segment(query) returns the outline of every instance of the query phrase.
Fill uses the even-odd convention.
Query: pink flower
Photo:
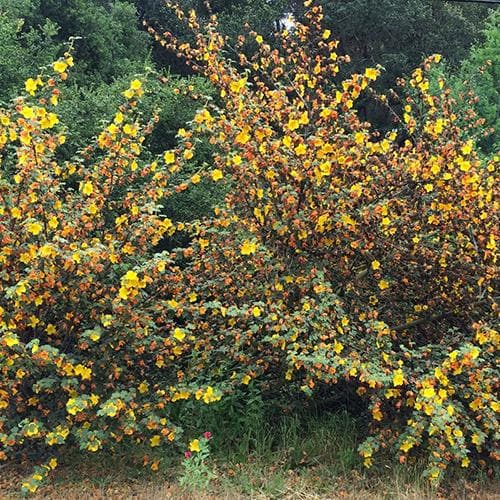
[[[185,458],[187,459],[191,458],[192,454],[192,452],[190,451],[185,451],[184,454]]]
[[[206,431],[203,435],[205,439],[210,440],[212,436],[212,433],[210,431]]]

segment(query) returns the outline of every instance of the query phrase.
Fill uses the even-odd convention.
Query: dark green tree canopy
[[[382,87],[393,86],[396,78],[410,73],[425,57],[434,53],[441,53],[452,66],[457,66],[467,55],[471,45],[482,40],[482,29],[489,10],[486,6],[477,4],[467,5],[437,0],[321,0],[325,16],[325,23],[341,43],[341,50],[351,56],[355,68],[360,68],[370,65],[379,64],[386,68],[378,84]],[[302,12],[301,2],[297,2],[296,14],[300,17]]]

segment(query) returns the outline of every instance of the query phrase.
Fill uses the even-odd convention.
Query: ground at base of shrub
[[[59,465],[34,498],[54,500],[121,499],[159,500],[164,499],[238,499],[242,498],[311,500],[316,499],[410,499],[414,500],[447,499],[488,500],[499,499],[500,483],[494,479],[495,471],[489,469],[480,475],[471,476],[471,471],[459,470],[447,477],[447,483],[434,490],[422,474],[424,466],[417,464],[394,464],[389,458],[375,463],[371,469],[366,469],[356,449],[360,441],[360,421],[345,412],[316,415],[305,414],[285,415],[274,421],[258,401],[242,403],[239,414],[232,406],[220,408],[221,415],[213,410],[204,414],[192,415],[193,422],[186,422],[189,435],[195,433],[195,425],[215,430],[206,464],[213,478],[207,487],[199,478],[188,476],[179,456],[172,448],[164,450],[148,447],[141,449],[124,445],[116,450],[114,454],[104,453],[90,455],[68,452],[60,456]],[[19,464],[0,467],[0,496],[1,500],[20,498],[19,484],[31,471],[30,466]],[[180,486],[181,478],[191,488],[187,489]]]
[[[246,464],[219,464],[219,476],[206,491],[187,491],[179,487],[174,479],[166,479],[163,473],[148,478],[142,470],[133,470],[125,464],[121,470],[102,462],[79,464],[71,468],[67,466],[58,470],[52,482],[41,489],[34,498],[53,500],[116,499],[127,499],[156,500],[173,498],[184,499],[231,499],[248,498],[265,499],[270,498],[311,500],[316,499],[419,499],[464,499],[491,500],[499,498],[500,485],[496,483],[480,483],[461,479],[445,488],[433,490],[422,480],[412,476],[412,471],[400,468],[380,474],[354,470],[342,475],[336,475],[330,466],[316,466],[284,471],[280,464],[270,465],[251,458]],[[19,471],[11,470],[0,471],[0,497],[6,499],[21,498],[17,482],[21,479]]]

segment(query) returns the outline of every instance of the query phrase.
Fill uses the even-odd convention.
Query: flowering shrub
[[[54,64],[54,75],[27,80],[25,94],[0,115],[0,263],[0,436],[2,460],[35,451],[48,458],[22,487],[32,492],[57,464],[54,449],[67,444],[92,453],[124,440],[160,447],[181,437],[181,423],[171,419],[176,401],[191,399],[213,404],[238,384],[258,383],[278,390],[283,383],[312,395],[317,385],[349,380],[371,408],[370,437],[359,447],[368,467],[378,449],[391,449],[402,463],[427,451],[429,478],[438,480],[449,463],[465,466],[497,458],[499,404],[495,390],[498,380],[494,362],[500,338],[493,328],[496,311],[494,288],[496,255],[494,169],[498,160],[479,157],[471,140],[464,141],[443,80],[439,97],[429,94],[428,69],[440,59],[432,55],[413,75],[398,131],[383,136],[358,118],[354,102],[380,74],[376,67],[340,80],[340,66],[350,59],[336,53],[337,42],[321,26],[321,10],[311,7],[308,26],[297,25],[294,33],[281,33],[282,50],[271,49],[257,33],[250,33],[259,49],[251,60],[241,55],[237,65],[225,55],[225,40],[217,32],[215,19],[202,31],[193,12],[186,19],[196,34],[196,46],[178,44],[167,35],[155,35],[162,44],[179,52],[219,90],[219,100],[200,109],[190,127],[178,131],[179,146],[151,162],[141,159],[144,138],[156,120],[141,125],[136,106],[145,89],[139,79],[131,82],[119,111],[94,144],[63,165],[57,159],[57,147],[67,139],[57,119],[58,85],[73,62],[69,54]],[[210,219],[180,225],[160,214],[163,200],[204,180],[227,183],[228,196]],[[207,136],[215,151],[212,164],[178,185],[175,177],[196,154],[197,141]],[[158,244],[178,231],[187,231],[191,239],[185,248],[159,253]]]
[[[241,47],[251,38],[259,49],[251,60],[241,54],[234,64],[225,55],[225,40],[217,32],[216,19],[202,31],[194,13],[177,12],[197,34],[196,45],[178,44],[169,34],[155,35],[160,43],[176,51],[218,88],[222,104],[200,110],[186,141],[207,133],[218,152],[209,176],[226,178],[230,192],[215,218],[200,227],[185,291],[204,298],[185,313],[194,328],[200,368],[221,380],[239,378],[244,385],[256,378],[272,387],[288,381],[309,394],[320,383],[333,384],[340,380],[350,380],[368,402],[372,414],[371,435],[359,448],[367,466],[371,465],[374,453],[383,448],[393,449],[401,463],[414,457],[418,450],[428,450],[428,476],[436,481],[450,462],[466,467],[472,462],[498,457],[494,444],[498,437],[495,356],[500,338],[493,327],[496,314],[494,290],[496,255],[494,170],[499,158],[484,159],[476,153],[472,130],[461,131],[444,79],[438,81],[439,90],[431,92],[428,74],[441,56],[430,56],[404,85],[407,89],[401,118],[392,110],[389,98],[375,95],[395,118],[397,128],[384,136],[359,119],[354,103],[380,74],[378,67],[341,79],[341,67],[350,57],[338,55],[330,32],[321,28],[322,11],[313,5],[308,13],[309,26],[297,25],[294,33],[280,33],[281,49],[272,49],[256,32],[240,38]]]
[[[67,140],[56,113],[60,93],[57,86],[74,62],[69,54],[52,66],[55,74],[26,81],[26,94],[15,101],[13,108],[0,112],[2,165],[0,176],[0,263],[0,365],[2,373],[0,384],[0,458],[6,460],[27,449],[38,450],[49,458],[22,487],[33,492],[56,463],[53,449],[68,442],[92,453],[126,437],[155,447],[177,439],[180,429],[169,418],[169,403],[189,396],[173,388],[181,376],[173,362],[187,351],[183,341],[187,333],[176,319],[181,307],[171,295],[156,296],[154,282],[162,282],[162,291],[170,279],[173,286],[178,279],[173,260],[167,253],[153,253],[159,242],[183,227],[160,215],[160,202],[175,188],[167,184],[175,168],[170,166],[170,152],[163,159],[145,164],[140,157],[145,134],[152,129],[153,121],[144,125],[139,124],[136,108],[143,91],[142,83],[135,79],[124,93],[125,100],[113,120],[99,136],[95,145],[81,152],[75,160],[61,165],[57,160],[57,147]],[[206,384],[196,387],[197,397],[209,403],[220,399],[220,393]]]

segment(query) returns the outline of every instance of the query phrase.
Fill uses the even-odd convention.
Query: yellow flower
[[[159,435],[154,435],[150,440],[150,446],[152,447],[156,447],[160,445],[161,440],[161,436]]]
[[[244,145],[245,144],[249,141],[251,137],[250,136],[247,132],[243,130],[235,137],[235,140],[236,142]]]
[[[253,316],[256,317],[256,318],[261,316],[261,311],[259,307],[258,306],[254,306],[256,307],[253,307],[252,312]]]
[[[124,125],[123,130],[124,133],[133,137],[135,137],[137,134],[137,128],[133,125],[127,123],[127,124]]]
[[[51,128],[58,123],[59,123],[59,119],[57,115],[54,113],[48,113],[41,119],[40,124],[42,129],[47,129]]]
[[[26,291],[27,290],[25,282],[20,281],[17,285],[16,290],[16,294],[19,296],[23,295]]]
[[[75,375],[80,376],[81,376],[82,380],[90,380],[92,372],[90,368],[88,368],[81,364],[78,364],[75,368],[74,373],[75,371]]]
[[[113,318],[112,315],[108,314],[102,314],[101,317],[101,322],[104,327],[107,327],[111,325],[112,323]]]
[[[375,420],[380,421],[382,420],[383,416],[383,415],[379,407],[377,406],[375,406],[372,411],[372,415]]]
[[[379,261],[378,260],[374,260],[371,264],[371,266],[373,270],[377,270],[380,269],[381,265]]]
[[[247,80],[246,78],[242,78],[236,82],[235,81],[231,82],[230,87],[231,91],[235,93],[239,93],[245,87]]]
[[[58,61],[54,63],[53,62],[53,67],[56,72],[60,73],[64,73],[66,70],[68,66],[68,64],[64,61]]]
[[[23,106],[20,111],[20,112],[24,118],[28,119],[32,119],[35,115],[33,108],[32,108],[28,106]]]
[[[58,227],[59,223],[56,216],[52,216],[48,221],[48,224],[49,228],[54,229],[55,229]]]
[[[290,131],[293,131],[299,128],[300,124],[298,120],[290,118],[289,122],[288,123],[288,127]],[[289,145],[288,146],[289,148]]]
[[[262,44],[263,42],[263,37],[261,35],[257,35],[255,39],[257,40],[255,41],[259,44]]]
[[[433,387],[427,387],[421,391],[422,396],[426,398],[431,398],[435,396],[435,391]]]
[[[106,413],[106,415],[110,417],[114,417],[117,415],[118,411],[118,406],[113,401],[109,401],[103,405],[102,408]]]
[[[130,87],[130,88],[134,90],[139,90],[142,86],[142,82],[137,79],[135,79],[131,82]]]
[[[257,243],[255,242],[250,242],[249,240],[245,240],[242,245],[240,249],[241,254],[244,255],[249,255],[255,253],[255,252],[257,248]]]
[[[31,78],[29,78],[25,83],[25,87],[26,91],[32,95],[34,95],[34,94],[37,89],[38,82],[35,80]]]
[[[90,333],[89,337],[91,340],[95,342],[99,340],[101,336],[100,332],[94,330]]]
[[[385,280],[383,279],[379,281],[378,285],[381,290],[384,290],[388,288],[389,287],[389,283]]]
[[[283,143],[286,147],[290,148],[292,144],[292,140],[290,136],[289,137],[288,135],[283,138]]]
[[[27,225],[27,231],[36,236],[37,235],[42,231],[43,227],[40,223],[36,222],[32,222]]]
[[[473,144],[472,140],[469,140],[467,143],[462,146],[461,150],[463,154],[467,155],[471,153],[472,152]]]
[[[365,73],[365,77],[371,80],[376,80],[377,76],[378,76],[378,72],[376,69],[372,68],[366,68]]]
[[[347,214],[343,214],[340,218],[341,222],[346,225],[349,226],[354,226],[354,228],[357,224],[355,220]]]
[[[404,451],[402,452],[407,452],[413,447],[413,443],[409,441],[404,441],[402,445],[400,446],[400,450]]]
[[[404,377],[403,372],[401,369],[399,369],[395,371],[393,377],[393,385],[395,386],[399,386],[403,385],[404,381]]]
[[[201,178],[199,174],[194,174],[191,178],[191,182],[194,184],[198,184],[201,180]]]
[[[38,488],[38,484],[37,484],[33,482],[23,482],[22,485],[22,489],[27,490],[31,493],[35,493]]]
[[[96,439],[94,440],[89,442],[87,446],[87,450],[93,452],[97,452],[95,451],[99,450],[101,444],[100,440]]]
[[[214,392],[213,388],[210,386],[208,386],[204,394],[203,395],[203,401],[207,404],[221,400],[221,396],[216,395]]]
[[[83,408],[79,406],[79,405],[75,398],[69,398],[66,404],[66,409],[69,414],[74,415],[75,415],[83,410]]]
[[[192,452],[199,452],[201,451],[200,444],[198,439],[195,439],[191,441],[189,445],[189,450]]]
[[[223,178],[223,174],[221,170],[219,169],[214,169],[212,172],[211,176],[214,181],[217,181]]]
[[[134,96],[135,95],[134,90],[130,88],[123,92],[124,97],[126,97],[128,99],[132,99]]]
[[[249,375],[245,375],[242,379],[242,383],[245,385],[248,385],[251,380],[251,377]]]
[[[39,434],[39,430],[38,426],[35,422],[31,422],[33,423],[28,424],[24,433],[27,437],[37,436]]]
[[[130,270],[122,277],[121,281],[124,286],[128,288],[136,288],[140,286],[140,280],[136,272],[131,270]]]
[[[303,144],[299,144],[295,149],[295,153],[299,156],[300,156],[304,155],[307,151],[307,147]]]
[[[186,391],[180,391],[182,392],[177,392],[173,395],[172,399],[172,403],[173,402],[180,400],[184,400],[189,399],[190,395],[190,393]]]
[[[167,165],[172,164],[175,162],[175,153],[172,151],[166,151],[164,154],[164,160]]]
[[[357,197],[359,197],[362,193],[363,190],[361,185],[357,183],[350,187],[350,193]],[[321,165],[320,168],[321,170]]]
[[[180,328],[176,327],[174,330],[174,335],[173,333],[174,338],[181,342],[183,341],[186,335]]]
[[[301,125],[305,125],[309,124],[309,116],[307,111],[304,111],[301,115],[299,121],[299,122]]]
[[[93,186],[91,182],[89,181],[88,181],[82,184],[82,193],[87,196],[90,196],[93,192]]]

